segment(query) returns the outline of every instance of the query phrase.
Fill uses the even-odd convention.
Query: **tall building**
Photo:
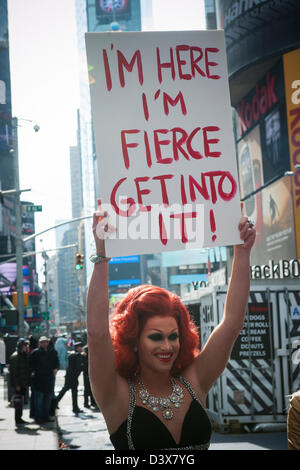
[[[57,303],[60,316],[60,321],[74,321],[79,319],[79,310],[84,307],[85,292],[82,281],[83,277],[83,272],[77,273],[74,268],[75,264],[75,254],[78,250],[84,255],[84,233],[81,222],[75,222],[67,226],[63,226],[56,229],[57,247],[61,247],[74,244],[75,246],[58,251],[58,261],[57,265],[58,273],[58,289],[59,293]],[[78,145],[70,147],[70,167],[71,189],[72,211],[72,219],[81,217],[83,210],[82,168],[81,155],[79,141],[80,134],[78,130]],[[80,123],[78,111],[78,125]]]
[[[98,174],[95,144],[93,135],[89,84],[88,79],[88,66],[86,58],[85,37],[85,32],[108,31],[118,30],[125,31],[141,31],[141,17],[140,0],[122,0],[118,2],[107,2],[103,0],[76,0],[77,35],[79,59],[80,103],[80,117],[79,121],[80,135],[80,150],[82,165],[83,197],[84,215],[91,215],[97,207],[97,198],[101,197],[101,188],[98,187]],[[85,249],[86,259],[94,250],[94,241],[91,229],[91,222],[88,218],[84,223],[85,245]],[[86,263],[86,278],[88,284],[92,271],[92,267],[91,263]]]
[[[7,0],[0,0],[0,190],[6,190],[13,189],[15,184],[14,179],[14,172],[13,159],[10,150],[13,144],[12,139],[12,122],[10,72],[9,51],[8,17],[7,6]],[[15,253],[15,205],[14,196],[2,196],[0,203],[0,255]]]
[[[79,282],[74,267],[74,263],[76,250],[76,246],[71,248],[65,249],[60,251],[58,257],[59,257],[58,264],[58,281],[59,297],[58,302],[59,308],[60,322],[65,321],[69,322],[78,320],[79,304]],[[77,234],[77,230],[70,226],[64,233],[62,240],[62,246],[71,245],[78,242]]]
[[[82,189],[82,180],[81,163],[79,150],[78,146],[70,147],[70,160],[71,182],[72,204],[72,218],[77,218],[81,216],[83,206]]]
[[[15,181],[14,158],[12,153],[13,147],[11,96],[8,18],[7,0],[0,0],[0,192],[15,189]],[[12,305],[8,305],[13,291],[16,291],[16,261],[6,262],[16,254],[15,242],[16,236],[16,203],[15,194],[11,195],[1,194],[0,199],[0,297],[1,319],[0,326],[5,328],[4,321],[5,316]],[[39,308],[40,290],[37,285],[37,278],[35,262],[35,256],[31,255],[23,259],[23,291],[29,294],[29,302],[24,312],[25,319],[33,325]],[[34,233],[34,213],[28,213],[23,210],[21,223],[22,227],[21,233],[24,238]],[[35,240],[31,240],[23,246],[24,251],[35,251]],[[8,325],[16,331],[18,322]],[[23,207],[31,203],[21,202]]]
[[[58,254],[56,254],[47,260],[47,285],[48,303],[51,307],[49,308],[50,336],[55,335],[58,330],[58,326],[60,322],[59,299],[59,287],[58,266],[57,266],[59,258],[58,259]]]
[[[215,0],[205,0],[205,9],[206,25],[206,29],[209,30],[213,29],[217,29],[216,15],[215,4]]]
[[[57,282],[56,284],[57,288],[57,292],[55,294],[56,301],[55,302],[55,309],[58,313],[59,322],[61,318],[64,313],[64,307],[63,302],[59,303],[60,295],[64,295],[64,278],[63,273],[60,269],[63,261],[60,257],[60,251],[56,251],[58,252],[51,258],[51,260],[49,264],[50,268],[49,278],[52,279],[57,278]],[[61,225],[55,229],[56,247],[57,248],[63,247],[63,241],[64,233],[66,230],[67,225]],[[55,220],[55,225],[57,225],[66,221],[62,219]],[[55,274],[51,272],[54,270]]]

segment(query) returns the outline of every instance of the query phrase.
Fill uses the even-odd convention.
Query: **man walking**
[[[91,388],[89,376],[89,369],[88,348],[88,344],[83,347],[82,359],[83,357],[83,368],[84,390],[84,407],[87,408],[94,407],[92,408],[98,409],[98,407],[93,395]],[[89,405],[89,401],[90,399],[90,403]]]
[[[27,391],[28,385],[29,387],[30,373],[28,351],[29,344],[24,338],[20,338],[17,343],[16,351],[10,356],[9,361],[9,370],[10,384],[14,392],[14,402],[13,400],[15,411],[15,424],[17,425],[27,423],[22,418],[24,401]]]
[[[69,389],[71,389],[72,395],[72,404],[73,412],[76,414],[83,411],[78,407],[78,400],[77,402],[78,392],[78,378],[83,369],[83,358],[82,354],[83,344],[82,342],[76,342],[74,345],[75,351],[70,354],[68,360],[68,365],[65,377],[65,383],[59,394],[56,398],[56,406],[62,398]]]
[[[4,367],[6,363],[6,346],[4,341],[1,335],[0,337],[0,375],[4,374],[3,373]]]
[[[56,354],[55,356],[49,348],[49,339],[43,335],[39,340],[39,347],[33,351],[30,355],[31,382],[34,404],[34,417],[36,422],[40,424],[44,422],[51,421],[50,414],[51,401],[53,396],[53,385],[54,381],[53,379],[59,367],[58,358]]]

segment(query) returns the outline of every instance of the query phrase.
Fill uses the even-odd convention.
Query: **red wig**
[[[190,318],[188,310],[183,304],[177,295],[173,294],[162,288],[150,285],[143,285],[129,290],[126,296],[117,306],[111,320],[111,334],[113,342],[116,359],[116,368],[120,375],[126,378],[132,377],[138,373],[139,366],[137,356],[134,351],[137,341],[146,322],[151,316],[173,316],[177,321],[179,332],[180,348],[179,353],[173,366],[171,373],[176,375],[191,363],[198,353],[198,349],[199,339],[196,327]]]

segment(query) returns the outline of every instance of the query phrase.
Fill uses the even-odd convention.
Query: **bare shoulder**
[[[114,394],[112,394],[110,399],[106,400],[105,403],[99,403],[102,413],[105,419],[109,434],[113,434],[128,417],[129,405],[129,386],[128,381],[124,378],[118,375],[116,382],[116,386]]]

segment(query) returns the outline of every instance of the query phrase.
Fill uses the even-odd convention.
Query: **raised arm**
[[[255,241],[256,231],[250,226],[247,218],[243,217],[239,223],[240,234],[243,244],[234,246],[234,257],[231,277],[225,303],[223,317],[220,323],[214,330],[198,356],[194,362],[193,367],[199,384],[204,393],[207,393],[211,387],[223,371],[230,357],[231,351],[240,331],[243,327],[249,294],[250,282],[250,255],[251,249]]]
[[[88,289],[87,300],[87,328],[89,355],[89,372],[91,384],[94,396],[101,409],[110,407],[118,390],[118,382],[120,379],[115,370],[115,359],[112,342],[109,330],[109,305],[108,282],[108,261],[95,264]],[[93,231],[96,248],[96,254],[105,256],[105,244],[103,239],[99,239],[96,233],[96,228],[99,216],[94,213],[93,220]]]

